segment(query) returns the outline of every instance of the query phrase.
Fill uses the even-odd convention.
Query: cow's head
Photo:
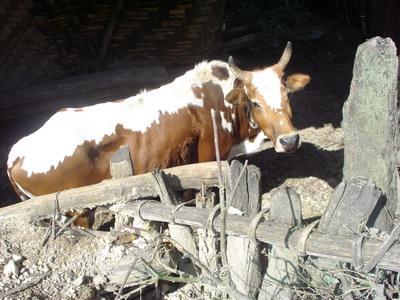
[[[232,57],[229,58],[229,63],[231,70],[236,76],[235,85],[232,91],[226,95],[226,100],[234,104],[243,104],[246,110],[250,124],[253,126],[259,127],[266,136],[271,139],[277,152],[292,152],[298,149],[301,145],[301,141],[300,137],[292,123],[292,113],[288,96],[289,93],[301,90],[309,83],[310,79],[309,75],[297,73],[289,76],[284,80],[284,70],[290,59],[292,51],[291,43],[289,41],[278,63],[274,65],[261,70],[247,71],[242,70],[234,64]]]

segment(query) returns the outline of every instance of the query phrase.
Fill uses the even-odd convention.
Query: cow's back
[[[171,83],[151,91],[145,91],[135,96],[122,101],[105,103],[76,109],[70,108],[57,112],[36,132],[23,138],[13,146],[9,154],[8,165],[9,176],[18,193],[30,196],[44,194],[95,183],[110,177],[109,160],[114,152],[124,144],[129,144],[135,174],[147,172],[157,167],[165,168],[198,161],[197,136],[202,131],[193,124],[193,116],[190,112],[191,108],[204,109],[204,95],[195,95],[196,88],[211,83],[218,86],[222,94],[222,102],[224,95],[232,88],[233,80],[226,63],[213,61],[209,63],[202,63]]]

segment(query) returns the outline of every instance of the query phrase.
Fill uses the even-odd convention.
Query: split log
[[[330,202],[325,212],[321,218],[318,231],[332,236],[341,235],[350,235],[354,238],[358,234],[362,232],[373,214],[375,208],[382,198],[382,192],[378,189],[374,183],[366,178],[359,177],[349,180],[345,180],[336,187]],[[343,273],[337,277],[341,281],[343,294],[346,294],[344,300],[352,299],[352,280],[344,275],[347,269],[346,264],[342,264],[334,261],[323,258],[317,258],[314,263],[323,269],[330,270],[343,270]],[[358,260],[362,260],[361,256]],[[377,206],[382,208],[382,205]]]
[[[376,219],[376,217],[382,207],[382,193],[371,180],[362,177],[358,177],[345,180],[336,187],[331,200],[325,212],[321,218],[318,231],[333,237],[340,235],[349,235],[354,239],[365,230],[365,226],[371,226]],[[334,261],[323,258],[318,258],[314,263],[322,269],[333,270],[343,269],[343,273],[338,277],[342,284],[342,290],[345,295],[344,300],[353,299],[352,293],[353,287],[352,279],[344,275],[347,270],[346,264],[342,264]],[[361,249],[357,251],[357,247],[353,247],[353,251],[356,251],[353,255],[353,268],[359,271],[366,262],[361,252]]]
[[[258,299],[291,299],[295,298],[295,289],[287,288],[288,287],[302,286],[299,276],[301,269],[299,265],[299,258],[297,252],[286,248],[272,245],[268,258],[268,266],[262,283],[262,287]],[[293,189],[287,188],[281,188],[272,193],[272,198],[269,221],[279,224],[284,224],[291,227],[298,227],[302,224],[301,207],[301,202],[300,197]]]
[[[344,181],[336,187],[329,204],[321,219],[318,229],[321,232],[330,234],[333,236],[337,234],[357,234],[363,231],[365,226],[372,225],[368,223],[371,217],[376,217],[373,214],[375,208],[382,198],[382,192],[378,189],[374,183],[366,178],[360,177],[359,177]]]
[[[198,257],[197,245],[194,238],[193,233],[191,228],[187,226],[170,223],[168,225],[171,238],[177,242],[187,251],[197,257]],[[153,174],[154,179],[156,183],[157,188],[161,203],[174,207],[180,204],[174,192],[170,190],[166,183],[166,176],[164,172],[160,170],[156,170]]]
[[[0,121],[3,121],[28,115],[43,112],[48,112],[60,109],[64,107],[78,107],[108,101],[113,101],[130,97],[145,87],[150,87],[161,84],[167,80],[167,72],[165,66],[148,65],[112,70],[77,76],[51,81],[22,89],[7,91],[0,94]]]
[[[197,229],[198,243],[198,256],[201,263],[208,268],[211,273],[216,274],[218,273],[220,266],[220,262],[219,264],[220,257],[218,253],[219,245],[218,247],[219,237],[219,233],[215,232],[212,228],[208,228],[205,226]],[[207,191],[205,186],[203,186],[200,193],[197,194],[196,199],[196,207],[204,208],[212,210],[216,204],[215,197],[216,197],[215,193],[211,191]],[[204,295],[205,299],[209,299],[218,298],[219,292],[221,292],[210,286],[203,286],[197,285],[198,290],[204,290]]]
[[[129,146],[125,145],[118,150],[114,153],[110,160],[110,172],[113,179],[123,178],[133,176],[133,171],[131,159],[130,155]],[[134,222],[132,217],[116,214],[115,217],[115,222],[114,229],[121,231],[130,224]]]
[[[352,263],[353,240],[353,236],[343,235],[332,236],[315,231],[311,232],[307,240],[305,254],[318,257],[323,257],[338,261]],[[262,242],[296,251],[298,246],[298,242],[301,238],[303,229],[298,229],[267,220],[260,223],[257,228],[256,235],[257,239]],[[146,201],[143,205],[140,201],[126,204],[119,208],[119,212],[135,216],[138,208],[141,205],[140,214],[144,219],[165,222],[171,222],[171,214],[174,208],[158,203]],[[175,220],[177,224],[183,224],[196,227],[204,227],[210,210],[202,208],[188,207],[183,207],[175,214]],[[227,215],[226,229],[227,233],[244,237],[247,237],[248,231],[248,227],[252,218],[245,216]],[[400,243],[395,243],[386,253],[380,261],[377,266],[382,269],[391,270],[396,272],[400,271]],[[366,238],[363,247],[363,256],[364,260],[369,261],[378,251],[383,242],[379,240],[371,239]],[[218,232],[221,228],[221,220],[218,216],[213,223]]]
[[[119,179],[109,179],[97,184],[69,190],[62,191],[58,195],[60,210],[64,212],[73,209],[91,208],[105,205],[123,203],[136,199],[149,198],[158,196],[158,192],[154,184],[154,179],[150,173],[143,174]],[[169,187],[174,190],[191,189],[200,189],[203,183],[207,186],[218,186],[218,171],[215,162],[201,163],[170,168],[163,171],[167,174],[166,180]],[[14,205],[0,208],[0,219],[17,216],[34,217],[49,215],[53,213],[54,205],[54,200],[57,193],[47,195],[39,196]],[[223,173],[227,173],[228,167],[227,162],[222,162]]]
[[[260,248],[258,244],[246,237],[240,237],[233,235],[228,235],[227,240],[227,253],[231,276],[232,281],[235,285],[237,290],[243,294],[249,299],[256,299],[261,286],[262,279],[261,272],[261,261]],[[238,160],[233,160],[230,169],[230,186],[228,191],[229,199],[231,200],[228,214],[237,212],[241,215],[251,217],[255,217],[260,210],[261,204],[260,198],[261,192],[261,174],[260,169],[255,166],[251,165],[247,167],[243,166]],[[235,194],[233,196],[234,188],[236,183],[238,184]]]
[[[127,177],[132,176],[134,175],[133,170],[130,154],[129,147],[130,146],[124,145],[116,152],[114,154],[111,158],[110,163],[110,171],[111,175],[114,179]]]

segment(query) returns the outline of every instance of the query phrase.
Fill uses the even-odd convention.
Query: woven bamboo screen
[[[75,70],[89,68],[94,64],[99,55],[100,48],[110,20],[115,13],[115,25],[106,46],[105,62],[116,60],[122,57],[127,57],[134,60],[154,60],[169,63],[190,63],[200,59],[209,53],[216,49],[222,22],[224,4],[224,0],[176,0],[170,1],[156,0],[127,0],[123,1],[109,0],[34,0],[33,14],[41,17],[38,25],[41,31],[57,49],[58,55],[58,61],[63,67]],[[116,8],[118,1],[121,5],[120,10]]]

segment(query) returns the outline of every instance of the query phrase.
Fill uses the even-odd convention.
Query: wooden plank
[[[261,286],[262,279],[261,272],[261,262],[260,249],[258,245],[246,237],[240,237],[230,234],[227,238],[227,253],[231,276],[231,278],[237,289],[249,299],[256,299],[259,290]],[[255,166],[251,166],[245,167],[242,163],[237,160],[232,160],[230,168],[230,187],[228,191],[229,198],[231,202],[228,210],[228,214],[233,210],[245,216],[254,217],[260,210],[261,203],[260,194],[261,171]],[[232,194],[237,183],[235,195]]]
[[[192,229],[188,226],[171,223],[168,225],[171,238],[178,242],[185,250],[194,255],[198,258],[198,253],[197,249],[196,242],[193,235]],[[152,173],[157,189],[161,202],[167,205],[174,207],[179,204],[177,195],[168,187],[167,182],[166,174],[161,170],[157,170]]]
[[[310,234],[306,244],[306,255],[328,258],[334,260],[350,263],[352,262],[353,237],[348,235],[341,235],[331,236],[315,231]],[[274,221],[266,220],[258,224],[256,235],[258,240],[262,242],[296,251],[302,228],[296,229]],[[139,205],[141,205],[140,213],[144,219],[165,222],[170,222],[173,208],[164,205],[160,203],[148,202],[142,205],[138,202],[126,204],[119,208],[119,212],[135,216]],[[188,207],[182,207],[176,214],[176,223],[197,227],[204,227],[210,210],[204,208]],[[228,215],[226,224],[227,234],[232,234],[244,237],[247,237],[248,231],[248,226],[251,222],[251,218],[246,216]],[[378,268],[400,272],[400,243],[397,242],[391,247],[378,264]],[[363,257],[365,261],[369,261],[378,251],[383,242],[379,240],[370,239],[366,238],[363,248]],[[215,230],[219,231],[221,227],[221,221],[219,216],[214,221]]]
[[[293,289],[284,288],[288,286],[292,287],[301,286],[301,281],[299,275],[302,269],[299,265],[297,252],[293,250],[278,246],[272,246],[268,258],[268,266],[265,274],[260,292],[259,299],[294,299],[296,294]],[[291,227],[296,227],[300,226],[302,221],[300,196],[291,188],[280,188],[272,193],[272,200],[269,220],[273,222]]]
[[[363,177],[358,177],[344,181],[336,187],[335,191],[327,208],[321,219],[318,230],[322,232],[334,235],[337,234],[351,234],[358,233],[363,230],[360,226],[366,225],[377,204],[382,197],[382,193],[371,180]]]
[[[67,211],[73,209],[91,208],[104,205],[112,204],[123,203],[136,199],[154,197],[158,196],[157,190],[154,184],[154,179],[150,173],[118,179],[109,179],[97,184],[69,190],[61,191],[58,196],[61,211]],[[167,174],[166,180],[169,187],[174,190],[191,189],[200,189],[203,183],[207,186],[216,186],[218,183],[217,166],[215,162],[208,162],[183,166],[166,169],[163,171]],[[54,200],[57,193],[40,196],[6,207],[0,208],[0,219],[16,216],[35,217],[49,215],[53,213]],[[228,162],[222,162],[222,170],[225,174],[228,169]]]
[[[110,160],[110,171],[112,178],[116,179],[121,178],[130,177],[128,176],[133,176],[133,171],[130,154],[128,145],[124,145],[118,150],[114,153]],[[124,216],[116,213],[115,218],[115,222],[114,226],[115,230],[123,230],[124,228],[129,226],[129,224],[133,224],[133,218],[128,216]]]
[[[130,155],[129,146],[125,145],[118,150],[116,152],[111,158],[110,163],[110,171],[111,175],[114,179],[127,177],[135,175],[133,173],[133,169]]]
[[[338,234],[347,235],[354,235],[363,232],[367,223],[370,227],[372,224],[368,224],[368,220],[377,218],[373,214],[375,208],[382,209],[382,193],[371,180],[363,177],[358,177],[345,180],[336,187],[330,202],[325,212],[321,218],[318,231],[334,236]],[[342,269],[343,274],[348,271],[346,265],[338,263],[334,261],[323,258],[317,258],[313,263],[324,269],[331,270],[338,270]],[[353,299],[352,291],[352,279],[343,275],[338,277],[342,284],[342,290],[345,295],[344,300]]]

